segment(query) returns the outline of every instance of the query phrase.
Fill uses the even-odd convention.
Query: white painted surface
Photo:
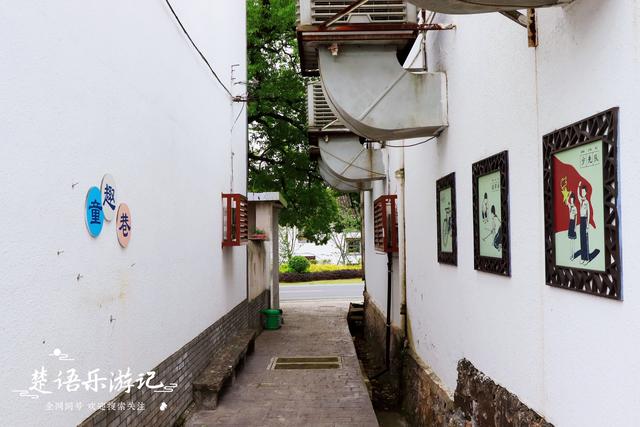
[[[332,264],[336,264],[340,263],[340,252],[337,243],[330,239],[326,244],[322,245],[307,241],[300,241],[296,242],[295,251],[294,255],[307,256],[315,256],[318,262],[327,262]],[[344,239],[351,238],[356,239],[360,239],[360,232],[349,232],[347,233],[339,233],[336,237],[340,243]],[[347,264],[358,264],[361,260],[361,254],[357,253],[347,254]]]
[[[364,220],[365,240],[364,261],[366,289],[370,296],[373,303],[386,315],[386,311],[388,287],[388,253],[376,252],[373,241],[374,219],[373,203],[379,196],[387,194],[400,194],[400,187],[395,177],[395,171],[402,167],[402,154],[400,150],[395,148],[386,148],[385,163],[388,180],[374,182],[372,191],[364,193]],[[399,282],[399,254],[395,252],[392,256],[392,292],[391,296],[392,308],[392,322],[400,326],[400,310],[401,298]],[[401,200],[397,200],[398,206]]]
[[[640,215],[640,173],[638,168],[640,150],[640,2],[631,0],[608,2],[582,0],[563,10],[545,10],[540,17],[543,28],[538,56],[538,77],[539,95],[539,131],[541,135],[609,107],[620,106],[619,173],[623,283],[624,302],[611,301],[542,286],[544,301],[544,348],[545,410],[556,425],[609,426],[640,425],[640,396],[637,385],[640,374],[640,294],[638,289],[640,246],[637,241],[640,231],[637,219]]]
[[[257,297],[266,290],[270,290],[271,304],[270,308],[278,308],[279,298],[279,244],[278,225],[279,211],[285,201],[279,193],[249,193],[249,219],[249,224],[254,224],[255,228],[266,232],[268,240],[264,241],[250,241],[248,247],[248,289],[250,301]]]
[[[163,1],[82,2],[70,1],[2,2],[0,18],[0,163],[0,270],[2,307],[0,373],[3,425],[75,425],[88,415],[87,401],[104,402],[114,394],[84,392],[55,394],[36,400],[20,398],[10,390],[29,387],[32,371],[42,365],[50,367],[49,387],[58,370],[47,355],[56,347],[77,360],[71,364],[82,374],[99,367],[102,373],[130,367],[135,373],[151,369],[243,300],[246,295],[246,248],[221,249],[221,192],[245,192],[246,120],[240,104],[233,105],[181,32]],[[174,7],[224,83],[231,87],[231,64],[238,64],[233,77],[245,81],[245,2],[228,2],[222,8],[217,2],[174,0]],[[91,239],[85,228],[83,210],[86,189],[99,183],[107,171],[117,178],[119,199],[128,203],[135,215],[135,237],[125,251],[118,244],[113,222],[105,224],[100,237]],[[82,411],[45,412],[47,401],[85,401]],[[244,86],[236,84],[232,91],[239,94]]]
[[[435,142],[405,149],[408,311],[416,350],[452,392],[456,385],[456,363],[464,357],[558,426],[623,426],[639,424],[640,393],[636,392],[640,369],[636,361],[640,355],[640,298],[634,282],[640,274],[640,248],[633,236],[640,236],[640,226],[634,219],[640,215],[640,174],[636,165],[640,160],[640,101],[640,38],[640,2],[633,0],[608,1],[578,0],[569,6],[538,11],[540,46],[536,49],[527,48],[526,31],[500,15],[455,16],[438,15],[437,21],[457,24],[455,32],[428,33],[431,71],[447,72],[450,128]],[[624,302],[619,302],[544,286],[544,228],[542,188],[542,135],[614,106],[620,106],[620,173]],[[504,149],[509,149],[512,278],[506,278],[473,270],[473,245],[471,164]],[[458,267],[436,263],[435,180],[451,172],[457,172]],[[373,252],[370,201],[384,190],[377,183],[371,196],[365,194],[367,255],[365,262],[367,287],[377,305],[384,310],[386,258]],[[401,162],[401,150],[388,148],[391,163]],[[391,177],[390,194],[399,193]]]

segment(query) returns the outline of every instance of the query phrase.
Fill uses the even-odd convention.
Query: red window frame
[[[234,193],[222,193],[223,217],[223,234],[222,247],[239,246],[248,242],[248,232],[249,228],[248,221],[248,203],[245,195]]]
[[[391,253],[398,252],[398,232],[397,195],[384,195],[377,198],[374,202],[374,244],[376,251]]]

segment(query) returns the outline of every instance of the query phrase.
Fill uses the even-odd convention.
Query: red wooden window
[[[397,195],[381,196],[374,201],[374,243],[376,251],[387,252],[398,252],[398,230],[397,209],[396,205]]]
[[[246,197],[241,194],[222,194],[223,208],[223,238],[222,247],[233,246],[238,246],[248,242],[248,205]]]

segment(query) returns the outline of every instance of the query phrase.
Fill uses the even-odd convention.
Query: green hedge
[[[363,276],[362,270],[350,269],[345,270],[338,270],[318,272],[310,272],[302,273],[288,272],[280,273],[280,282],[286,283],[287,282],[310,282],[322,280],[336,280],[343,279],[362,278]]]
[[[329,272],[333,271],[354,270],[362,270],[362,265],[347,265],[325,264],[314,264],[312,263],[309,268],[309,272],[315,273],[318,272]],[[279,268],[280,273],[286,273],[291,272],[289,269],[287,264],[281,264]]]

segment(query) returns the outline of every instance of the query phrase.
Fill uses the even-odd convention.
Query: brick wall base
[[[259,310],[265,307],[265,300],[268,307],[269,295],[268,289],[250,302],[244,301],[239,304],[157,366],[151,370],[156,372],[156,376],[152,381],[152,385],[162,381],[164,384],[177,383],[177,387],[170,393],[155,393],[145,386],[141,389],[133,388],[130,393],[123,392],[92,414],[79,425],[82,427],[155,426],[153,427],[172,426],[192,402],[192,382],[204,369],[215,352],[223,349],[228,338],[238,330],[260,325]],[[143,402],[145,410],[140,411],[133,409],[121,409],[131,402]],[[163,401],[168,405],[165,411],[160,411],[160,405]]]
[[[455,395],[455,406],[461,410],[466,418],[471,419],[475,426],[503,426],[554,427],[538,414],[521,402],[517,396],[498,384],[474,367],[470,361],[463,359],[458,363],[458,377]]]
[[[249,318],[248,322],[250,328],[263,330],[263,328],[261,316],[260,312],[261,310],[269,308],[270,300],[270,290],[266,290],[249,302],[248,313]]]
[[[470,361],[463,359],[458,363],[458,376],[455,394],[452,398],[433,370],[410,349],[403,349],[403,332],[397,328],[392,329],[391,374],[396,379],[384,376],[384,394],[396,393],[396,397],[411,426],[482,427],[553,427],[545,419],[521,402],[517,396],[493,381],[473,366]],[[385,334],[385,317],[379,308],[371,302],[369,295],[365,292],[365,329],[364,334],[367,346],[367,357],[380,367],[384,366]],[[374,385],[374,405],[380,409],[381,400],[376,400],[376,386]],[[382,399],[382,408],[389,404]]]
[[[412,351],[407,351],[404,358],[402,399],[402,411],[413,426],[465,426],[465,422],[455,409],[453,400],[446,391],[446,389],[434,372]]]

